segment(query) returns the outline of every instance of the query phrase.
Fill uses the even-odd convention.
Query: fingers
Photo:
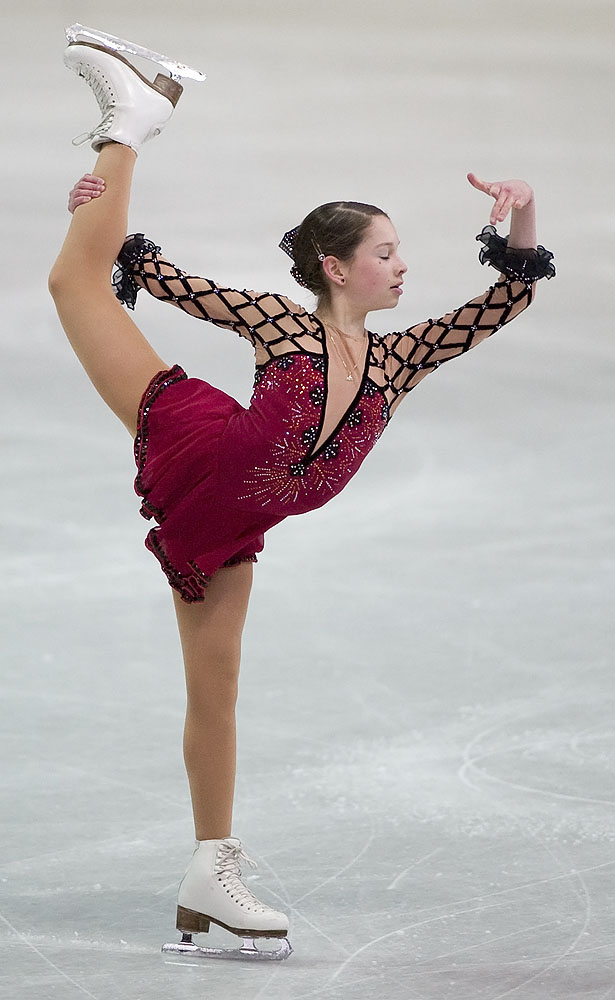
[[[491,186],[489,182],[484,181],[478,178],[474,173],[471,172],[467,174],[467,178],[471,185],[484,193],[489,194],[490,192],[489,190]]]
[[[91,174],[86,174],[77,182],[77,186],[91,188],[101,190],[105,188],[105,183],[103,179]]]
[[[531,199],[533,193],[529,185],[521,181],[509,181],[491,185],[491,195],[496,199],[492,210],[491,219],[492,224],[503,221],[512,209],[523,209]]]
[[[490,219],[491,224],[495,224],[504,221],[513,206],[515,198],[505,187],[500,187],[498,194],[494,190],[493,195],[496,200],[491,212]]]
[[[497,182],[494,183],[481,180],[473,173],[468,173],[467,178],[471,185],[496,200],[492,209],[489,222],[493,225],[505,219],[512,206],[514,199],[505,185]]]
[[[98,197],[105,191],[105,183],[103,179],[90,174],[86,174],[77,182],[69,194],[68,207],[69,212],[72,214],[77,207],[88,202],[94,198]]]
[[[533,191],[525,181],[517,180],[512,180],[497,182],[489,182],[480,180],[474,173],[468,173],[467,178],[472,186],[493,198],[495,203],[491,209],[490,221],[492,225],[502,222],[513,209],[522,209],[533,199]]]
[[[94,177],[93,175],[86,175],[78,181],[73,190],[83,194],[89,195],[91,198],[99,195],[104,191],[105,183],[101,178]]]

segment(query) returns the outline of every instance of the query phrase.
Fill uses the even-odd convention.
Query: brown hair
[[[361,242],[374,216],[388,216],[384,211],[372,205],[348,201],[339,201],[321,205],[310,213],[299,226],[294,237],[292,256],[295,264],[290,273],[321,300],[327,300],[329,293],[328,284],[319,255],[334,256],[343,261],[349,261]]]

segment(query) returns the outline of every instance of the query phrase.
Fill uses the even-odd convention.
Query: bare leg
[[[148,383],[157,372],[169,367],[155,352],[115,298],[110,282],[112,267],[126,235],[130,188],[136,155],[129,147],[115,143],[104,145],[94,168],[96,174],[106,181],[106,189],[100,197],[76,209],[63,247],[50,275],[49,284],[62,325],[78,357],[97,391],[130,431],[134,435],[140,399]]]
[[[221,839],[231,835],[233,802],[236,767],[236,742],[235,709],[237,696],[242,634],[252,582],[253,564],[248,562],[221,569],[216,573],[206,590],[204,603],[187,604],[174,592],[174,598],[186,672],[187,708],[184,738],[184,757],[189,780],[197,840]]]

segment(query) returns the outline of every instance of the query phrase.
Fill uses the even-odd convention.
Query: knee
[[[70,261],[64,261],[61,255],[54,264],[50,272],[48,279],[48,289],[53,299],[57,303],[65,297],[72,296],[76,288],[80,287],[81,277],[79,268],[75,267]]]
[[[48,278],[48,289],[53,299],[57,301],[68,284],[68,275],[66,270],[58,259],[52,268]]]
[[[188,665],[187,674],[188,706],[197,709],[200,713],[217,714],[234,711],[238,694],[238,689],[240,658],[239,650],[225,648],[219,649],[209,649],[206,654],[199,658],[199,662]]]
[[[77,262],[61,253],[53,265],[48,278],[48,290],[56,303],[66,298],[72,298],[78,293],[84,296],[99,294],[103,291],[112,295],[112,289],[110,281],[110,275],[103,269],[98,270],[84,266],[83,262]]]

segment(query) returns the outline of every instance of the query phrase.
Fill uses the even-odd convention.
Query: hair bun
[[[343,261],[350,261],[375,215],[388,216],[384,211],[372,205],[358,202],[332,202],[320,206],[309,214],[300,225],[286,232],[279,244],[280,248],[291,257],[294,263],[290,273],[300,285],[309,289],[321,300],[326,300],[329,294],[329,285],[321,265],[327,255],[334,256]]]

